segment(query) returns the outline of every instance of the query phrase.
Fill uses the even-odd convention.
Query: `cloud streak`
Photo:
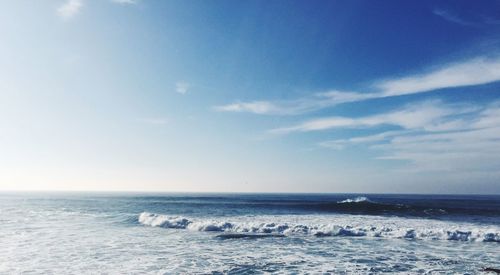
[[[355,102],[379,98],[383,98],[430,92],[443,89],[480,85],[500,81],[500,58],[497,57],[493,58],[479,57],[459,62],[450,63],[435,69],[422,73],[376,81],[372,86],[372,92],[348,92],[335,90],[322,93],[317,93],[309,97],[300,98],[295,100],[281,101],[265,101],[267,100],[244,102],[238,102],[226,105],[216,106],[213,109],[217,111],[226,112],[245,112],[264,115],[295,115],[323,109],[344,103]]]
[[[464,26],[473,27],[479,27],[489,25],[496,25],[500,24],[500,21],[496,19],[484,16],[477,18],[474,19],[476,20],[469,20],[464,18],[458,14],[452,11],[443,9],[442,9],[437,8],[432,11],[435,15],[440,17],[447,21]]]
[[[364,94],[353,92],[349,92],[333,90],[328,92],[321,93],[317,93],[310,97],[302,98],[294,100],[285,100],[273,102],[269,101],[261,101],[239,102],[226,105],[212,107],[215,111],[226,112],[247,112],[256,114],[273,115],[295,115],[309,112],[337,105],[343,103],[354,102],[376,97],[374,94]]]
[[[460,108],[456,107],[452,108],[444,105],[439,101],[427,101],[409,105],[401,109],[386,113],[357,118],[341,117],[329,117],[310,120],[293,126],[274,129],[270,133],[284,134],[294,132],[306,132],[326,130],[338,128],[366,128],[384,125],[389,125],[398,126],[404,129],[420,129],[433,131],[440,128],[445,118],[451,115],[455,115],[472,111],[472,108]]]
[[[381,95],[386,96],[395,96],[426,92],[440,89],[479,85],[499,81],[500,79],[500,59],[475,58],[464,62],[450,64],[440,69],[418,75],[414,75],[401,78],[393,79],[380,82],[376,85],[382,91]]]
[[[435,9],[431,12],[436,15],[442,18],[447,21],[461,25],[466,26],[478,26],[478,23],[465,20],[458,15],[450,11],[442,9]]]
[[[412,172],[432,171],[441,172],[459,172],[472,171],[481,173],[495,171],[500,165],[500,102],[495,102],[485,107],[464,107],[454,114],[445,116],[437,116],[429,121],[426,127],[408,128],[397,131],[386,131],[372,135],[356,137],[346,139],[328,140],[318,144],[323,147],[338,150],[351,146],[365,145],[381,154],[377,159],[384,160],[404,161],[408,163],[405,167],[405,171]],[[448,127],[430,127],[443,124]],[[467,114],[462,117],[456,117],[462,114]]]

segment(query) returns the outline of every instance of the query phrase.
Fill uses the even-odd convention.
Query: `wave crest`
[[[337,202],[340,203],[358,203],[367,202],[371,202],[368,198],[363,196],[358,196],[360,197],[350,198]]]
[[[143,225],[147,226],[168,228],[175,229],[185,229],[193,231],[259,234],[267,234],[291,236],[342,237],[362,237],[393,238],[415,240],[419,239],[438,240],[467,241],[500,242],[500,233],[485,231],[477,228],[467,231],[454,228],[450,229],[446,228],[401,228],[396,225],[393,227],[370,225],[362,226],[357,226],[330,224],[316,224],[314,225],[306,224],[247,222],[232,222],[207,219],[193,220],[184,217],[172,216],[143,212],[138,216],[138,222]]]
[[[139,215],[138,220],[141,224],[155,227],[174,228],[180,229],[184,229],[192,222],[187,219],[180,217],[170,217],[163,215],[146,212],[144,212]]]

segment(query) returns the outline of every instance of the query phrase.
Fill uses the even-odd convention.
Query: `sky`
[[[500,1],[334,1],[228,1],[68,0],[32,1],[4,1],[0,13],[0,190],[23,190],[209,192],[316,192],[500,194]]]

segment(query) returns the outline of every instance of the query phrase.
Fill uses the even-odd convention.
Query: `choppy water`
[[[0,198],[0,274],[121,274],[142,273],[159,274],[194,273],[211,274],[308,273],[363,274],[389,272],[405,274],[475,274],[485,267],[500,267],[500,196],[353,195],[349,194],[321,195],[172,194],[150,195],[143,194],[3,193]]]

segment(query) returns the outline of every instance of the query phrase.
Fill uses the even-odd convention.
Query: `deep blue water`
[[[100,212],[104,210],[120,212],[128,211],[133,213],[142,211],[157,212],[167,212],[171,214],[212,215],[228,216],[250,214],[260,215],[271,214],[275,215],[296,214],[325,214],[329,213],[346,214],[378,215],[431,218],[437,219],[474,220],[495,223],[500,223],[500,195],[417,195],[395,194],[238,194],[216,193],[166,193],[162,194],[138,193],[78,193],[62,192],[58,193],[4,193],[0,198],[7,199],[22,199],[28,201],[35,201],[41,204],[45,203],[54,207],[67,207],[67,201],[71,201],[71,206],[90,211]],[[348,201],[357,199],[358,201]]]

